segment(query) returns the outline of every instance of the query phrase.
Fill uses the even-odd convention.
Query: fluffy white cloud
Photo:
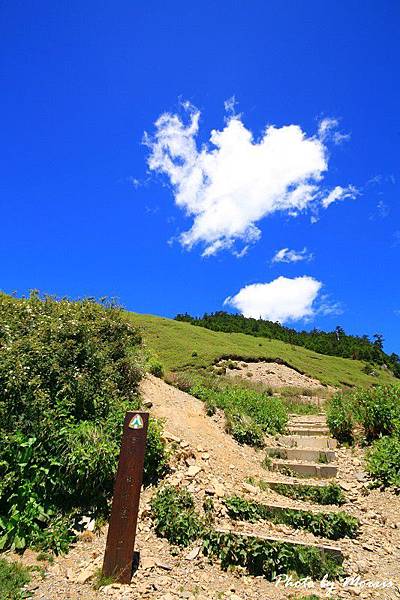
[[[322,178],[328,167],[327,150],[324,140],[334,126],[333,122],[326,122],[319,135],[308,137],[297,124],[280,127],[268,126],[258,140],[254,139],[252,132],[245,127],[239,115],[234,114],[234,99],[230,99],[226,107],[230,114],[222,131],[212,130],[209,144],[198,148],[196,138],[199,128],[200,112],[186,103],[185,107],[189,116],[187,124],[177,114],[163,113],[156,122],[154,137],[145,135],[145,142],[150,150],[148,165],[151,171],[167,174],[173,188],[176,205],[193,219],[190,229],[182,233],[179,238],[182,245],[189,249],[199,242],[204,246],[203,256],[211,256],[223,249],[230,249],[240,255],[241,251],[234,248],[235,241],[241,241],[245,246],[259,240],[261,233],[256,224],[264,217],[278,211],[283,211],[293,217],[320,199]]]
[[[309,261],[313,259],[313,254],[308,252],[306,246],[300,251],[291,250],[288,248],[283,248],[275,253],[272,259],[272,263],[288,263],[304,261]]]
[[[321,202],[323,208],[327,208],[333,203],[339,200],[343,200],[348,198],[353,200],[357,196],[359,192],[352,184],[344,188],[340,186],[336,186]]]
[[[233,307],[240,311],[245,317],[262,318],[283,323],[289,321],[294,321],[306,318],[311,318],[317,312],[314,303],[322,286],[321,282],[309,276],[296,277],[292,279],[281,276],[268,283],[258,283],[245,286],[235,295],[226,299],[224,303]]]

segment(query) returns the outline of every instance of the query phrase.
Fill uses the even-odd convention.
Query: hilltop
[[[314,351],[278,340],[238,333],[225,333],[194,326],[189,323],[146,314],[128,313],[131,321],[141,329],[147,347],[157,355],[166,370],[177,371],[188,369],[204,369],[215,363],[222,357],[235,357],[247,360],[278,360],[309,376],[319,380],[322,384],[340,387],[345,386],[368,386],[380,383],[394,383],[395,379],[388,369],[380,368],[376,369],[376,375],[370,375],[364,372],[365,365],[364,361],[321,354]]]

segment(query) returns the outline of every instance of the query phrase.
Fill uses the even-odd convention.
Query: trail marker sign
[[[149,413],[140,412],[127,412],[125,417],[118,468],[114,488],[114,492],[103,566],[103,574],[114,578],[121,583],[129,583],[132,577],[133,559],[140,495],[143,476],[144,459],[147,435]]]

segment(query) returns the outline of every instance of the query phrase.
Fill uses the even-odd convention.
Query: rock
[[[194,548],[185,556],[185,559],[190,561],[196,559],[199,554],[201,548],[199,547],[201,546],[198,546]]]
[[[94,575],[96,568],[94,564],[92,564],[87,567],[80,573],[76,579],[76,583],[81,584],[83,584],[90,580]]]
[[[175,600],[175,598],[173,594],[169,593],[166,594],[160,597],[160,600]]]
[[[197,451],[201,453],[205,452],[205,450],[202,446],[198,445],[200,446],[197,446]]]
[[[209,487],[207,487],[204,491],[206,495],[210,496],[214,496],[215,494],[215,489],[211,486]]]
[[[181,441],[180,443],[180,447],[183,449],[189,448],[189,443],[184,441]]]
[[[220,498],[224,497],[225,493],[225,489],[223,485],[219,483],[214,485],[215,495]]]
[[[180,443],[181,441],[181,439],[170,432],[164,431],[163,436],[167,441],[175,442],[176,443]]]
[[[195,477],[202,471],[202,467],[195,465],[190,465],[187,471],[187,476],[190,477]]]
[[[340,482],[340,484],[339,484],[342,489],[346,491],[350,491],[353,487],[353,484],[346,482]]]
[[[154,559],[149,557],[144,557],[140,559],[140,567],[145,570],[146,570],[150,569],[154,567],[156,563]]]
[[[208,461],[210,458],[210,457],[209,453],[205,452],[201,455],[202,460]]]
[[[242,484],[243,491],[244,490],[253,494],[257,494],[258,492],[258,488],[246,482]]]
[[[149,400],[147,400],[143,402],[143,406],[146,408],[151,408],[153,407],[153,403]]]
[[[71,581],[73,581],[74,577],[74,572],[73,574],[72,568],[71,570],[70,568],[66,570],[66,578]]]
[[[191,466],[195,464],[195,459],[193,457],[189,457],[185,459],[185,462],[186,466]]]
[[[172,566],[166,563],[161,563],[163,562],[156,561],[155,564],[157,567],[167,571],[171,571],[172,570]]]

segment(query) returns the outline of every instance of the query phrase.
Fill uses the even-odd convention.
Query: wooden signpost
[[[130,583],[132,575],[134,547],[136,532],[141,487],[142,483],[149,414],[145,412],[126,412],[118,468],[115,483],[113,501],[103,565],[103,574],[114,578],[120,583]]]

